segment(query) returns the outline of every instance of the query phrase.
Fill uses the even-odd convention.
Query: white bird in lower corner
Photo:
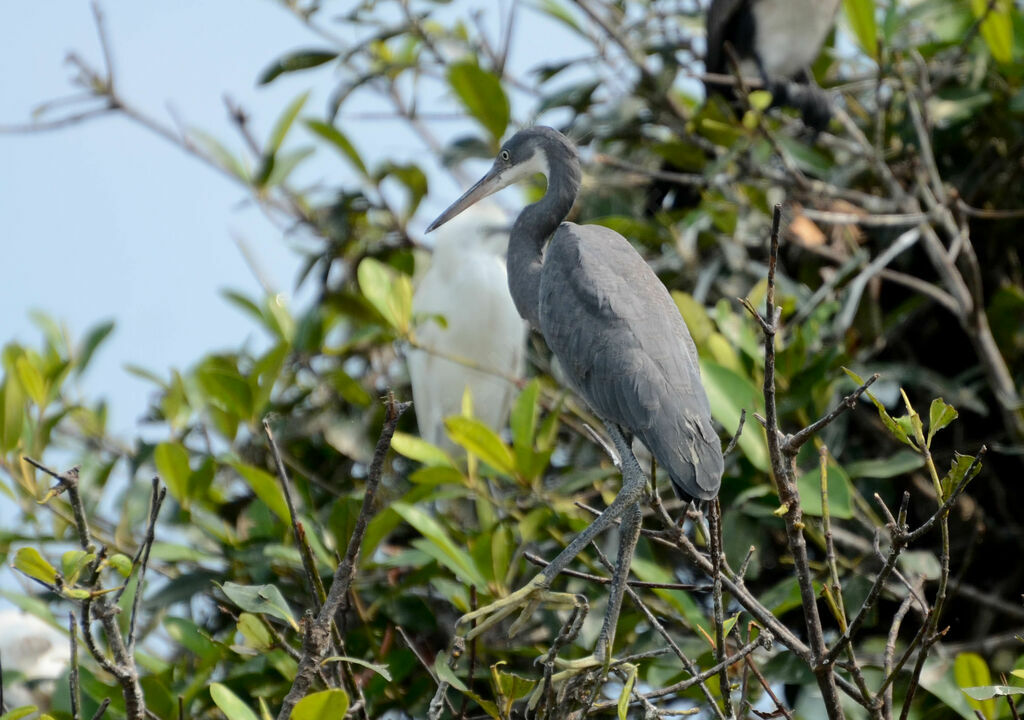
[[[64,674],[69,664],[69,643],[68,636],[37,617],[20,610],[9,609],[0,611],[0,658],[5,676],[9,675],[16,677],[14,682],[4,683],[4,702],[7,710],[26,705],[48,706],[54,689],[54,682]]]
[[[494,204],[483,204],[448,225],[437,237],[430,267],[421,278],[413,298],[413,312],[419,319],[415,332],[418,348],[410,349],[407,360],[420,436],[435,445],[452,448],[443,420],[449,416],[461,414],[463,394],[468,387],[472,396],[474,417],[498,432],[505,426],[516,389],[513,379],[522,377],[525,370],[525,341],[528,327],[519,314],[509,292],[504,258],[509,236],[509,218]],[[435,316],[443,316],[445,324],[439,323]]]

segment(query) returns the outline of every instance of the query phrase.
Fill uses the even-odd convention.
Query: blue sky
[[[54,132],[0,135],[0,212],[4,228],[0,304],[0,340],[38,344],[40,336],[27,313],[40,309],[66,324],[75,338],[100,319],[114,319],[118,326],[84,380],[83,394],[109,398],[113,430],[125,438],[132,436],[152,388],[123,369],[125,364],[141,365],[164,375],[171,367],[185,367],[210,350],[237,346],[259,331],[219,296],[225,287],[256,295],[262,289],[232,238],[244,239],[271,285],[289,295],[294,288],[297,260],[280,233],[247,199],[245,191],[138,125],[113,115]],[[321,113],[331,83],[323,75],[297,74],[258,88],[254,78],[274,57],[296,48],[322,46],[322,42],[274,2],[246,0],[162,3],[110,0],[101,3],[113,49],[119,92],[133,104],[170,125],[173,115],[239,149],[243,144],[225,116],[225,93],[249,111],[257,137],[264,138],[281,108],[299,93],[318,85],[307,106],[310,113]],[[19,3],[0,27],[1,126],[30,122],[32,110],[42,101],[70,95],[73,70],[63,59],[71,50],[98,66],[101,56],[89,3]],[[368,158],[411,157],[422,153],[421,145],[400,122],[348,122],[344,129]],[[333,185],[351,179],[344,165],[330,152],[320,152],[311,167],[315,177]],[[451,180],[434,172],[431,196],[420,211],[420,226],[457,191]],[[531,12],[519,21],[531,24],[530,39],[554,30]],[[538,61],[521,53],[513,59],[523,69]]]

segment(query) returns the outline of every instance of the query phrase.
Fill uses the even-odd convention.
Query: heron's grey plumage
[[[510,237],[507,266],[510,292],[520,314],[541,332],[577,392],[603,420],[617,425],[642,440],[668,474],[681,497],[707,500],[717,495],[723,470],[720,441],[712,425],[708,401],[701,382],[696,349],[679,311],[664,285],[627,240],[606,227],[563,222],[578,195],[581,177],[578,155],[572,143],[552,128],[538,127],[520,131],[503,146],[501,155],[487,177],[497,177],[528,165],[547,171],[548,188],[543,198],[524,209],[515,222]]]
[[[509,289],[518,312],[542,333],[575,389],[604,422],[621,461],[622,487],[612,502],[526,585],[507,597],[467,613],[457,623],[472,626],[463,639],[470,641],[521,607],[520,615],[509,631],[512,635],[529,619],[536,604],[546,598],[564,604],[568,596],[549,593],[550,584],[587,545],[617,519],[621,519],[619,547],[604,618],[591,661],[607,669],[629,569],[641,525],[640,503],[647,480],[630,447],[627,434],[639,437],[670,476],[676,491],[682,498],[708,500],[718,494],[723,468],[722,448],[711,424],[709,405],[700,380],[696,349],[680,314],[665,287],[624,237],[607,228],[564,222],[575,200],[582,180],[577,150],[567,138],[551,128],[535,127],[518,132],[505,143],[490,170],[426,228],[430,232],[493,192],[541,171],[549,178],[546,195],[520,212],[510,234],[507,262]]]

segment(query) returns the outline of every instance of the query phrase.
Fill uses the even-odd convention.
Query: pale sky
[[[243,237],[273,286],[288,295],[294,290],[297,260],[280,234],[248,200],[245,191],[143,128],[112,115],[52,133],[0,135],[0,215],[3,219],[0,289],[0,340],[38,345],[40,337],[27,312],[39,308],[67,325],[77,339],[94,323],[111,317],[118,324],[84,380],[83,394],[109,398],[113,430],[123,437],[130,437],[152,391],[149,385],[124,371],[124,364],[138,364],[165,376],[171,367],[184,368],[211,350],[231,348],[260,335],[252,323],[219,296],[226,287],[258,296],[260,287],[231,237]],[[329,68],[282,77],[267,87],[256,87],[255,78],[279,54],[324,44],[274,2],[246,0],[188,1],[169,3],[105,0],[102,5],[114,54],[119,91],[131,103],[169,124],[172,110],[186,125],[201,128],[237,150],[243,145],[226,116],[223,99],[225,93],[249,111],[257,137],[264,139],[279,111],[297,94],[314,87],[306,115],[322,114],[331,85]],[[72,50],[96,65],[101,55],[88,2],[64,3],[20,3],[9,9],[0,30],[0,125],[30,122],[32,109],[41,101],[70,95],[72,68],[63,59]],[[399,122],[351,122],[344,129],[368,159],[422,157],[422,144]],[[335,154],[324,147],[305,175],[335,185],[352,178]],[[419,227],[458,190],[448,177],[434,170],[432,192],[416,216]],[[538,34],[559,31],[530,12],[520,15],[520,32],[530,23],[530,47],[552,47],[538,41]],[[531,67],[541,60],[521,50],[512,57],[519,69]],[[309,144],[313,138],[296,126],[290,140]],[[445,14],[461,12],[458,3]]]

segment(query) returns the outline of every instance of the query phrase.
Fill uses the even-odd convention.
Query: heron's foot
[[[610,667],[618,662],[610,656],[602,657],[596,653],[585,657],[573,660],[554,659],[554,666],[560,670],[551,674],[545,681],[538,684],[528,699],[528,707],[531,712],[535,710],[542,699],[550,693],[554,693],[553,697],[559,698],[556,703],[564,701],[565,694],[577,694],[570,688],[570,684],[579,689],[592,688],[603,683],[609,672]]]
[[[549,591],[550,581],[539,573],[525,586],[504,598],[462,616],[456,622],[457,633],[462,626],[479,621],[463,635],[466,640],[471,640],[493,627],[509,616],[519,611],[519,616],[509,628],[509,637],[516,635],[533,616],[538,606],[542,604],[562,609],[575,608],[586,604],[586,599],[576,594]]]

